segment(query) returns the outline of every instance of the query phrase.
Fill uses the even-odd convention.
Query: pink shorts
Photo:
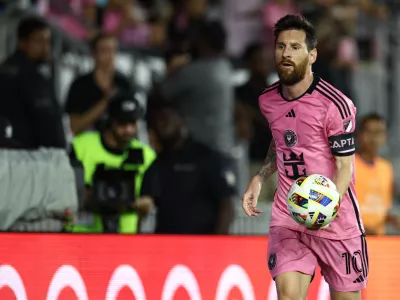
[[[364,236],[354,238],[345,240],[331,240],[317,237],[282,227],[271,227],[269,235],[268,252],[268,266],[272,277],[288,272],[299,272],[310,275],[314,275],[317,264],[321,267],[323,277],[333,290],[340,292],[345,292],[358,291],[364,289],[367,283],[369,266],[366,240]]]

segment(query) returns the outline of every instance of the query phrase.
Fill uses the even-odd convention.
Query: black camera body
[[[138,173],[138,169],[144,162],[143,153],[143,149],[129,149],[127,157],[121,165],[120,168],[110,168],[103,164],[98,164],[93,176],[92,187],[92,194],[91,205],[96,212],[103,216],[110,215],[116,215],[123,212],[132,211],[136,196],[136,188],[135,180]]]

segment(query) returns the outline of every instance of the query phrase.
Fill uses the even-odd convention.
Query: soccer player
[[[275,47],[274,54],[276,67],[280,80],[266,89],[259,98],[259,104],[261,111],[269,123],[273,138],[265,161],[259,171],[252,179],[243,197],[243,208],[248,216],[256,216],[262,212],[256,206],[263,182],[278,169],[278,186],[274,199],[269,235],[268,254],[268,265],[271,275],[275,281],[279,300],[291,300],[306,299],[307,292],[317,264],[321,267],[323,276],[330,287],[332,300],[361,300],[361,290],[365,288],[368,276],[368,260],[366,240],[354,190],[354,175],[353,171],[355,147],[354,142],[355,117],[356,109],[350,100],[324,80],[314,75],[311,67],[317,58],[315,28],[304,18],[297,15],[286,15],[275,24]],[[303,175],[316,173],[331,178],[336,184],[341,201],[341,208],[338,216],[328,227],[318,230],[309,230],[292,219],[287,209],[286,200],[289,189],[294,180]]]

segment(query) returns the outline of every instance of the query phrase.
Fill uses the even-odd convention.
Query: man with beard
[[[132,206],[115,218],[109,218],[105,219],[104,214],[91,216],[91,221],[88,225],[86,214],[86,224],[76,224],[69,229],[73,232],[102,232],[135,233],[139,232],[140,217],[148,213],[152,207],[158,192],[157,185],[158,181],[157,177],[150,167],[157,156],[155,152],[148,146],[135,139],[137,132],[137,121],[142,115],[142,110],[137,100],[130,94],[117,94],[109,104],[107,126],[102,132],[85,132],[75,137],[72,144],[73,148],[71,156],[83,164],[85,180],[87,187],[87,207],[96,208],[91,198],[94,178],[101,164],[107,169],[128,169],[136,172],[135,179],[135,201]]]
[[[315,28],[304,18],[297,15],[286,15],[275,24],[275,45],[274,56],[277,70],[280,80],[266,89],[259,98],[260,109],[270,126],[273,137],[267,156],[261,168],[251,181],[243,197],[243,208],[248,216],[257,216],[262,212],[256,207],[263,181],[278,170],[278,186],[273,203],[268,246],[268,265],[270,272],[276,283],[278,300],[306,299],[309,285],[313,277],[317,263],[321,267],[323,276],[330,287],[331,300],[361,300],[361,290],[365,288],[368,277],[368,260],[364,230],[358,209],[355,191],[353,167],[355,150],[354,137],[356,109],[351,101],[340,92],[322,79],[314,75],[311,68],[317,57]],[[286,201],[288,192],[295,179],[310,174],[322,174],[335,182],[341,202],[340,213],[328,227],[312,231],[294,221],[287,210]]]
[[[161,234],[228,234],[233,215],[233,197],[235,193],[235,175],[231,161],[221,154],[200,143],[196,142],[189,136],[184,117],[171,105],[165,104],[151,110],[148,116],[149,131],[152,142],[159,154],[154,165],[160,179],[160,197],[156,200],[157,212],[156,233]]]

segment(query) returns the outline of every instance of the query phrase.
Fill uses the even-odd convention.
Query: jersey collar
[[[318,76],[314,75],[314,77],[313,81],[305,93],[304,93],[298,97],[291,99],[290,100],[285,98],[282,92],[282,84],[280,83],[279,82],[278,91],[282,98],[283,99],[288,102],[292,102],[298,100],[307,94],[312,94],[318,84],[320,80],[320,79]]]

